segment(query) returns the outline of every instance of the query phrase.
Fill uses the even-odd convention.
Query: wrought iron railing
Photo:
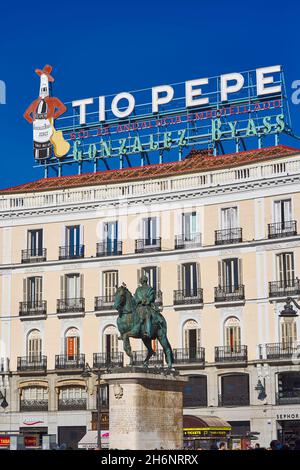
[[[287,405],[300,404],[300,391],[298,390],[292,390],[288,391],[276,392],[276,405]]]
[[[220,286],[215,287],[215,302],[226,302],[244,300],[245,298],[245,286],[242,284],[238,285],[234,285]]]
[[[299,361],[300,357],[300,343],[294,342],[283,342],[279,343],[269,343],[265,344],[265,353],[266,359],[277,360],[291,359],[294,358]],[[261,350],[261,355],[263,358],[263,354]]]
[[[226,395],[219,394],[218,397],[218,406],[220,407],[225,406],[249,406],[250,404],[250,399],[248,394],[243,394],[237,393],[239,394],[232,394],[234,393]]]
[[[79,354],[77,355],[56,355],[55,358],[55,369],[83,369],[85,365],[85,354]]]
[[[204,365],[205,361],[205,348],[201,347],[196,348],[190,347],[192,348],[173,349],[174,360],[174,364],[199,364]]]
[[[229,228],[231,229],[216,230],[215,233],[215,244],[218,245],[228,244],[241,243],[242,241],[242,228]]]
[[[38,248],[34,249],[26,249],[21,251],[21,262],[24,263],[33,263],[46,261],[47,253],[47,252],[46,248]]]
[[[64,299],[58,299],[57,302],[57,313],[67,313],[84,312],[85,310],[85,298],[68,298]]]
[[[99,296],[95,297],[95,306],[94,304],[95,311],[99,311],[112,310],[115,308],[113,307],[114,301],[114,295],[111,295],[107,296]]]
[[[175,235],[175,249],[181,249],[193,247],[200,247],[201,245],[201,233],[193,233],[189,234]]]
[[[286,237],[293,236],[297,235],[297,223],[294,219],[289,221],[285,221],[277,223],[274,223],[268,224],[268,238],[270,239]]]
[[[17,371],[22,372],[47,371],[47,357],[42,355],[37,355],[39,356],[34,356],[18,357],[17,360]]]
[[[86,410],[87,408],[87,402],[86,398],[60,398],[58,401],[58,410],[62,411],[75,410]]]
[[[194,288],[196,289],[184,290],[174,290],[173,297],[174,306],[175,305],[184,305],[195,304],[199,304],[203,303],[203,289],[201,288]]]
[[[147,355],[147,351],[133,351],[133,364],[137,366],[141,366],[143,365]],[[156,366],[163,366],[164,360],[163,351],[159,350],[150,358],[149,363],[149,365]]]
[[[96,256],[99,257],[111,256],[122,255],[122,241],[116,240],[110,240],[112,241],[108,241],[98,242],[96,246]]]
[[[48,399],[23,399],[21,400],[20,401],[20,410],[21,412],[42,411],[48,411]]]
[[[300,294],[300,283],[298,278],[294,278],[296,279],[290,279],[278,281],[273,281],[269,282],[269,297],[284,297],[298,295]]]
[[[25,302],[20,302],[19,305],[19,314],[22,318],[22,316],[46,315],[47,309],[47,302],[45,301],[29,301]]]
[[[123,367],[124,360],[124,356],[123,352],[114,352],[108,353],[104,352],[106,353],[94,353],[93,356],[93,367],[96,369],[106,368],[117,367]]]
[[[156,251],[160,251],[161,249],[161,239],[159,236],[158,238],[140,239],[135,240],[135,253],[151,252]]]
[[[230,362],[246,362],[248,358],[248,350],[247,346],[243,345],[235,346],[216,346],[215,349],[215,363]]]
[[[59,249],[59,258],[60,260],[73,259],[82,258],[84,257],[85,247],[84,245],[72,245],[68,246],[60,246]]]

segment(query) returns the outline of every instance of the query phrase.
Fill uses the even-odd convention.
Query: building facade
[[[146,274],[156,293],[156,301],[167,321],[169,339],[174,351],[175,367],[190,379],[184,393],[184,415],[218,417],[232,425],[232,435],[244,436],[251,432],[257,433],[262,446],[279,437],[287,441],[300,437],[300,415],[299,320],[279,317],[287,297],[300,298],[300,236],[297,229],[300,213],[300,152],[295,148],[278,146],[220,156],[210,156],[208,152],[192,151],[183,161],[74,176],[45,179],[0,191],[0,299],[1,377],[0,388],[9,406],[0,412],[0,433],[20,433],[40,439],[43,434],[55,434],[59,442],[75,445],[86,432],[96,426],[93,413],[97,411],[96,376],[82,377],[85,364],[103,370],[109,365],[121,365],[127,362],[116,329],[117,312],[112,308],[116,286],[124,282],[133,293],[142,274]],[[135,362],[141,365],[144,355],[140,342],[132,340]],[[107,406],[107,391],[104,381],[101,386],[101,404],[105,421]],[[162,351],[157,344],[153,366],[162,364]]]

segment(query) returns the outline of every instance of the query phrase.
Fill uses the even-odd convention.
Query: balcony
[[[161,290],[157,290],[155,293],[155,299],[154,304],[158,307],[162,307],[163,303],[163,295]]]
[[[193,348],[177,349],[173,349],[174,359],[174,365],[199,365],[204,366],[205,362],[205,348],[201,347],[199,348]]]
[[[249,406],[250,404],[249,395],[247,394],[244,395],[240,394],[235,395],[233,394],[226,394],[226,396],[219,394],[218,397],[218,407],[237,406],[235,407],[242,406]]]
[[[59,260],[64,260],[75,259],[84,258],[85,245],[73,245],[71,246],[60,246],[59,249]]]
[[[230,228],[232,229],[216,230],[215,233],[215,245],[225,245],[230,244],[241,243],[242,241],[242,228]]]
[[[17,360],[17,371],[20,372],[46,372],[47,368],[47,357],[45,356],[30,356],[28,357],[18,357]]]
[[[285,298],[291,296],[296,296],[300,294],[300,283],[298,278],[294,279],[278,281],[275,281],[269,282],[269,297],[272,298]]]
[[[136,366],[143,366],[147,355],[147,351],[133,351],[133,364]],[[163,352],[162,350],[158,350],[155,355],[152,356],[149,361],[149,365],[152,366],[163,366],[164,360]]]
[[[46,399],[23,399],[25,400],[20,400],[20,411],[23,412],[48,411],[48,400]]]
[[[201,288],[196,288],[198,289],[182,290],[174,290],[173,297],[174,306],[175,305],[179,305],[177,306],[184,305],[199,304],[203,304],[203,289]]]
[[[116,311],[113,306],[114,302],[114,296],[112,295],[110,296],[99,296],[95,297],[95,301],[94,308],[96,312],[107,311]]]
[[[295,342],[287,343],[269,343],[265,344],[265,355],[266,359],[271,360],[286,360],[290,361],[294,359],[298,361],[300,356],[300,343]],[[260,345],[260,358],[263,359],[264,357],[263,351],[263,347],[264,346]]]
[[[58,409],[59,411],[78,410],[86,410],[87,408],[87,402],[86,398],[71,398],[65,399],[59,399],[58,402]]]
[[[135,253],[146,253],[150,252],[161,251],[161,238],[159,237],[160,238],[148,239],[139,239],[135,240]]]
[[[274,239],[293,236],[297,235],[297,223],[294,219],[290,221],[286,221],[277,223],[274,223],[268,224],[268,238],[270,239]]]
[[[123,367],[124,356],[122,352],[118,352],[113,353],[94,353],[93,356],[93,368],[97,369],[101,369],[101,368],[105,369],[115,367]]]
[[[219,346],[215,347],[215,362],[218,363],[226,363],[247,362],[248,358],[248,353],[247,346],[243,345],[239,345],[241,346],[233,346],[235,347],[227,346]]]
[[[85,299],[83,298],[67,298],[65,299],[58,299],[57,302],[57,314],[64,314],[65,317],[66,315],[67,314],[80,314],[84,313],[85,309]]]
[[[84,368],[85,364],[85,354],[79,354],[77,355],[56,355],[55,358],[55,369],[60,370],[76,370],[76,369],[80,370]]]
[[[181,249],[199,247],[201,246],[201,234],[199,233],[193,233],[191,234],[176,235],[175,238],[175,249]]]
[[[245,287],[242,283],[241,285],[237,285],[219,286],[215,287],[215,292],[214,299],[215,297],[215,302],[223,303],[230,302],[240,302],[245,300]]]
[[[47,252],[46,248],[37,249],[39,248],[35,249],[30,249],[22,250],[21,253],[21,262],[24,263],[33,263],[42,262],[46,261]]]
[[[293,390],[289,391],[283,391],[279,393],[276,393],[276,405],[289,405],[300,404],[300,390]]]
[[[123,245],[122,241],[114,240],[110,240],[112,241],[99,242],[97,243],[96,248],[96,256],[99,257],[113,256],[122,255],[122,245]]]
[[[29,301],[27,302],[20,302],[19,305],[19,316],[22,317],[45,317],[47,312],[47,302],[45,301]]]

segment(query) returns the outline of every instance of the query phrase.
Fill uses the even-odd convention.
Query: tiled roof
[[[211,155],[207,150],[198,150],[194,149],[181,161],[157,164],[140,167],[135,167],[113,170],[100,171],[95,173],[87,173],[80,175],[65,176],[49,178],[44,178],[13,187],[0,190],[0,194],[31,192],[63,189],[76,187],[100,185],[150,179],[213,170],[228,168],[277,158],[290,156],[300,153],[298,149],[282,145],[216,156]]]

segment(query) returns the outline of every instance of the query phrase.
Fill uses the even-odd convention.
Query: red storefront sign
[[[10,437],[0,437],[0,447],[8,447],[10,444]]]

